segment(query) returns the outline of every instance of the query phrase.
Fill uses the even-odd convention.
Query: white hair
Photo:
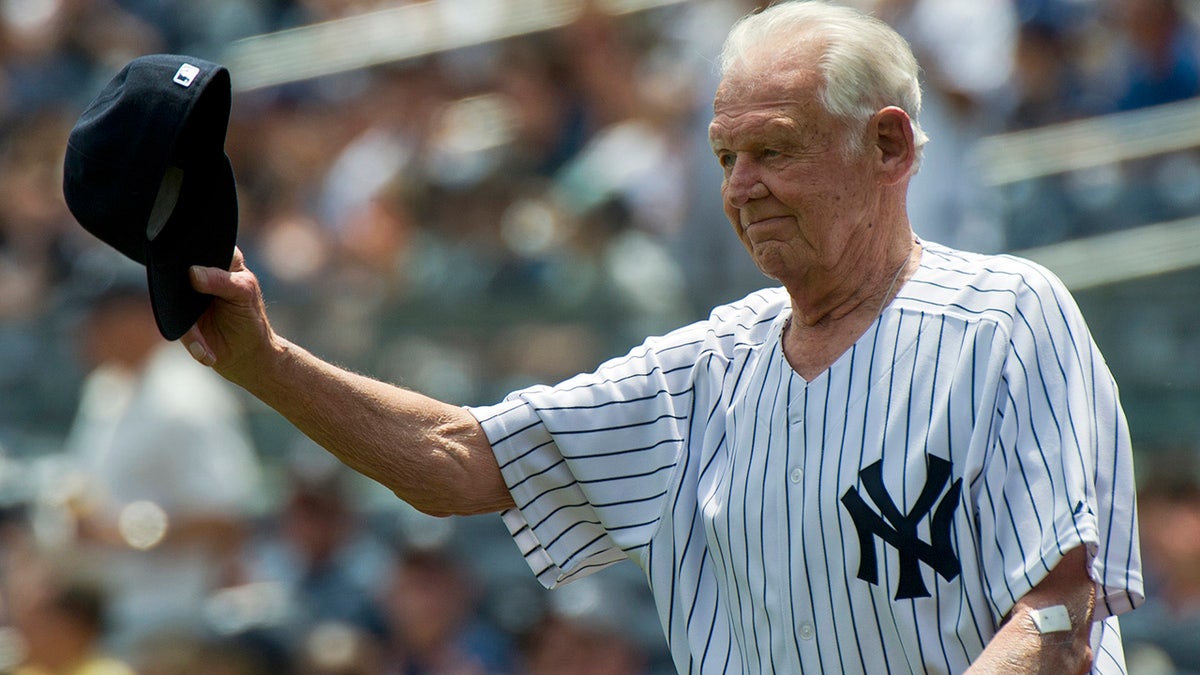
[[[787,0],[742,18],[731,29],[719,58],[720,75],[725,75],[744,66],[748,55],[767,53],[784,56],[817,38],[823,42],[823,52],[818,64],[824,84],[820,99],[828,112],[849,122],[863,124],[883,107],[895,106],[905,111],[910,119],[918,155],[927,138],[918,121],[921,108],[919,66],[906,40],[883,21],[848,7],[830,4],[821,0]]]

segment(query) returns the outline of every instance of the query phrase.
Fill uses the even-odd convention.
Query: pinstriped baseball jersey
[[[1125,672],[1116,616],[1143,599],[1129,437],[1114,382],[1073,301],[1059,281],[1034,263],[1007,256],[980,256],[925,242],[920,268],[865,334],[824,373],[807,382],[788,367],[780,339],[791,311],[783,289],[764,290],[713,311],[708,319],[653,339],[590,374],[513,393],[498,405],[471,409],[489,437],[517,507],[503,514],[506,524],[540,582],[551,587],[630,557],[645,571],[679,672],[960,673],[980,653],[1005,615],[1072,547],[1087,545],[1098,590],[1092,641],[1097,673]]]

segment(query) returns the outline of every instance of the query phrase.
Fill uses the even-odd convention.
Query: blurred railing
[[[986,185],[999,186],[1048,175],[1091,168],[1200,146],[1200,100],[1191,99],[1181,102],[996,135],[982,139],[976,147],[976,160]]]
[[[363,14],[243,39],[231,44],[222,61],[238,74],[233,86],[240,91],[253,90],[498,40],[504,38],[547,30],[570,24],[584,12],[589,3],[584,0],[430,0],[368,12]],[[600,0],[594,4],[611,15],[619,15],[679,3],[684,0]]]
[[[1171,222],[1149,225],[1017,251],[1016,254],[1039,262],[1055,272],[1069,289],[1076,291],[1200,266],[1200,216]]]
[[[1200,100],[1192,100],[986,137],[977,144],[973,159],[985,185],[999,190],[1061,174],[1082,173],[1200,148]],[[1039,261],[1056,272],[1071,289],[1078,290],[1200,266],[1200,215],[1071,239],[1016,251],[1020,255]],[[1127,184],[1146,179],[1135,170],[1123,179]]]

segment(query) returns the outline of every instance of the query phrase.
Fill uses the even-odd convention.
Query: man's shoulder
[[[1024,276],[1032,273],[1041,274],[1046,272],[1045,268],[1031,260],[1012,253],[1003,252],[993,253],[985,253],[953,248],[933,242],[921,241],[925,256],[923,261],[926,266],[948,271],[977,276],[999,275],[1012,276]]]
[[[1065,286],[1051,270],[1032,260],[1016,255],[1004,253],[989,254],[964,251],[926,242],[921,272],[913,293],[954,303],[972,298],[987,299],[994,307],[1013,303],[1044,302],[1053,297],[1055,302],[1067,293]]]
[[[786,290],[780,286],[758,290],[732,303],[720,305],[712,309],[706,322],[707,329],[720,335],[735,335],[745,340],[760,342],[766,339],[777,322],[790,310],[791,304]]]
[[[754,349],[770,341],[781,327],[781,323],[791,309],[788,296],[784,288],[767,288],[752,293],[738,300],[714,307],[706,318],[679,328],[665,335],[649,338],[643,347],[655,353],[690,353],[686,358],[695,360],[700,354],[717,355],[732,358],[738,352]]]

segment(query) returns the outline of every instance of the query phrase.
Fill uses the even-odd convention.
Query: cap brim
[[[192,288],[188,272],[190,266],[197,265],[229,269],[237,237],[238,209],[234,173],[228,157],[222,153],[210,160],[211,166],[195,166],[184,175],[178,202],[165,227],[147,246],[147,272],[151,303],[160,333],[168,340],[176,340],[188,331],[210,306],[213,296],[199,293]]]

